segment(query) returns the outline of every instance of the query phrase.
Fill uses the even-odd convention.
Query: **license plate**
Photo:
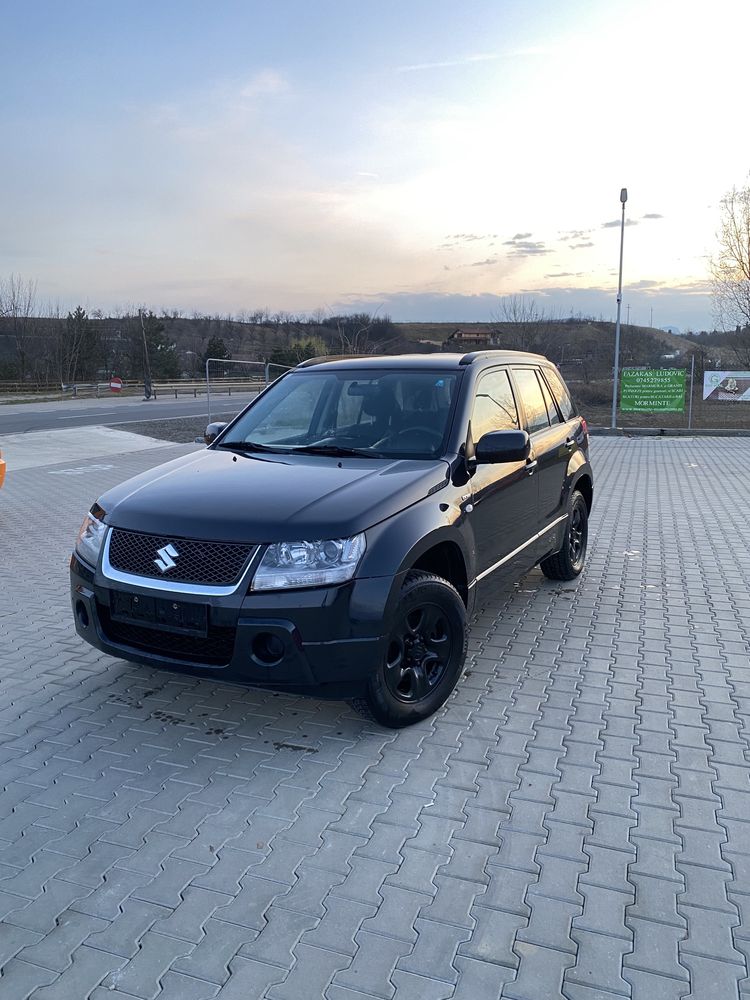
[[[161,630],[194,635],[207,636],[207,607],[203,605],[114,591],[110,595],[110,612],[113,619],[126,622],[146,625]]]

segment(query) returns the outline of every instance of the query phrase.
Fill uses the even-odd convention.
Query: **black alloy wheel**
[[[462,673],[468,644],[468,634],[465,605],[455,588],[442,577],[419,570],[412,570],[406,577],[384,646],[382,662],[369,678],[365,698],[351,699],[352,706],[361,714],[387,727],[400,728],[420,721],[432,715],[448,698]]]
[[[587,523],[585,511],[581,505],[575,505],[571,511],[568,535],[569,558],[572,566],[582,569],[585,556],[587,537]]]
[[[399,614],[399,618],[392,631],[386,654],[385,669],[385,681],[388,689],[395,698],[406,703],[416,703],[424,699],[441,680],[447,670],[454,641],[450,622],[442,608],[434,603],[424,603]]]
[[[586,559],[588,536],[588,509],[585,499],[580,492],[574,491],[570,499],[562,549],[541,561],[540,566],[546,577],[555,580],[573,580],[582,572]]]

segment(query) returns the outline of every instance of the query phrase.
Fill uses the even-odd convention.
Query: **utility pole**
[[[611,428],[616,429],[616,423],[619,371],[621,302],[622,298],[622,280],[623,258],[625,215],[625,206],[628,196],[626,188],[621,188],[620,198],[622,210],[618,287],[617,298],[617,312],[615,338],[614,376],[612,406]]]
[[[152,385],[150,362],[143,312],[143,310],[139,308],[138,312],[142,331],[144,355],[144,393],[145,399],[151,399]]]

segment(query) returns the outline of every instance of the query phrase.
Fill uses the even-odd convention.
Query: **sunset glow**
[[[0,239],[0,271],[37,279],[40,295],[67,308],[79,302],[107,311],[134,301],[186,311],[378,309],[398,319],[482,320],[490,318],[499,295],[533,293],[550,311],[613,316],[619,236],[619,189],[628,186],[624,295],[632,320],[697,329],[712,325],[706,258],[713,251],[719,201],[728,187],[745,183],[750,165],[750,141],[743,117],[750,7],[744,2],[518,2],[254,3],[136,2],[118,6],[75,0],[30,4],[12,0],[5,13],[0,52],[2,134],[8,138],[0,164],[5,216]]]

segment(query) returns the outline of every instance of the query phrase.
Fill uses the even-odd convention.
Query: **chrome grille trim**
[[[101,572],[107,580],[141,588],[171,593],[179,593],[197,596],[228,596],[237,592],[246,582],[256,567],[265,546],[260,545],[254,546],[255,550],[249,558],[238,580],[230,585],[221,586],[195,583],[186,583],[174,580],[134,574],[117,569],[110,562],[110,549],[112,534],[114,529],[110,527],[107,532],[103,548],[101,562]]]

